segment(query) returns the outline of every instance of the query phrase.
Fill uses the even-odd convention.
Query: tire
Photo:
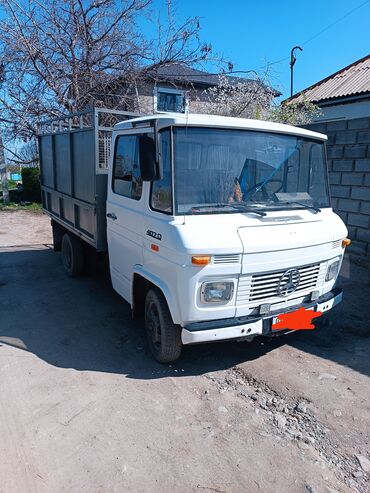
[[[166,363],[173,362],[179,358],[182,350],[181,333],[181,328],[173,323],[166,301],[162,293],[156,289],[150,289],[147,293],[145,301],[145,327],[150,350],[156,360],[161,363]]]
[[[80,275],[83,269],[84,264],[83,249],[82,242],[75,236],[69,233],[64,233],[62,240],[61,246],[62,262],[63,267],[66,273],[70,277],[76,277]]]

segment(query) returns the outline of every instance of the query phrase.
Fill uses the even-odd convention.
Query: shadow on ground
[[[351,275],[345,275],[342,281],[345,286],[345,300],[317,330],[292,334],[272,339],[260,338],[250,343],[240,343],[232,342],[186,347],[180,360],[172,365],[160,365],[153,360],[146,349],[144,333],[140,322],[132,321],[129,306],[112,289],[105,268],[97,276],[75,279],[67,279],[60,266],[58,255],[48,249],[40,249],[0,252],[0,345],[9,345],[34,354],[48,363],[63,368],[104,372],[120,373],[130,378],[150,379],[171,376],[195,375],[233,367],[239,363],[259,358],[282,345],[288,344],[305,351],[350,367],[362,373],[370,375],[368,351],[369,339],[370,302],[366,300],[366,293],[369,289],[370,271],[353,264]]]

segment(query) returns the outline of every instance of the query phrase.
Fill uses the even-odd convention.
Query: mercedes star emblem
[[[300,280],[300,274],[298,270],[293,268],[288,270],[280,277],[277,288],[278,294],[281,296],[287,296],[292,293],[298,288]]]

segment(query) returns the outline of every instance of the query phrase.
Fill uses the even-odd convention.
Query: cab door
[[[107,207],[107,236],[109,256],[110,270],[113,287],[126,301],[131,302],[131,280],[133,268],[136,264],[142,265],[143,249],[144,223],[143,219],[144,211],[144,203],[143,182],[140,175],[139,148],[139,136],[143,134],[143,129],[139,132],[135,130],[128,130],[123,134],[117,134],[114,144],[114,154],[108,180]]]

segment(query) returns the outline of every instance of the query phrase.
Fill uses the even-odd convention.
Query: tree
[[[214,112],[219,115],[245,118],[260,119],[294,125],[304,125],[310,123],[320,112],[319,107],[306,99],[304,99],[298,103],[288,101],[280,103],[275,103],[274,100],[278,93],[271,86],[268,70],[260,75],[253,71],[250,72],[253,78],[243,80],[223,75],[220,76],[218,85],[205,90],[207,100],[216,103]],[[200,107],[200,111],[206,112],[207,108]]]
[[[268,119],[272,121],[300,126],[310,124],[316,116],[320,115],[321,111],[319,107],[305,98],[304,98],[299,102],[290,102],[288,101],[272,106],[268,114]]]
[[[267,76],[258,76],[256,72],[250,71],[249,75],[253,75],[253,78],[245,79],[220,75],[218,85],[205,90],[206,100],[215,103],[214,113],[219,115],[246,118],[260,118],[269,111],[273,100],[276,95],[276,92],[267,81]],[[203,111],[207,111],[206,106]]]
[[[80,110],[97,103],[113,105],[108,91],[117,81],[128,90],[115,93],[113,107],[121,107],[125,101],[132,96],[132,86],[148,72],[161,65],[175,62],[193,64],[206,60],[210,57],[211,47],[200,40],[200,26],[198,17],[189,18],[179,25],[173,21],[171,0],[167,0],[168,8],[168,17],[166,21],[158,24],[158,34],[152,39],[145,38],[137,24],[153,16],[151,10],[151,0],[0,0],[3,13],[0,23],[0,37],[2,90],[0,94],[0,108],[2,119],[11,138],[29,141],[35,134],[35,124],[42,119]],[[19,153],[13,150],[19,159]]]

